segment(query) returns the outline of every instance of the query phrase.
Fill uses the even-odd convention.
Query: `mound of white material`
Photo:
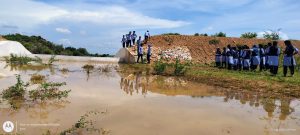
[[[27,50],[21,43],[14,41],[0,41],[0,56],[9,56],[12,52],[12,54],[23,55],[28,55],[33,54]]]

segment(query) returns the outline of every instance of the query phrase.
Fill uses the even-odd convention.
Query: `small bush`
[[[31,58],[26,56],[19,56],[14,54],[10,54],[10,57],[5,57],[5,60],[7,64],[22,65],[27,65],[31,62],[35,60]]]
[[[186,75],[185,74],[187,70],[187,69],[186,65],[185,65],[179,62],[181,61],[178,59],[177,58],[174,66],[175,67],[174,74],[176,76]]]
[[[161,34],[164,35],[182,35],[178,33],[163,33],[165,34]]]
[[[34,100],[39,100],[56,99],[66,98],[71,90],[65,90],[63,91],[59,90],[59,86],[60,87],[67,84],[65,83],[66,82],[62,83],[45,82],[41,84],[38,89],[33,90],[29,91],[29,97]]]
[[[194,36],[200,36],[200,34],[199,33],[195,33]]]
[[[211,36],[216,37],[226,37],[226,33],[220,32],[218,33],[217,33]]]
[[[281,29],[277,29],[279,30],[275,30],[265,31],[263,35],[263,36],[265,39],[276,40],[280,40],[281,39],[280,34],[279,34]]]
[[[161,75],[165,72],[167,65],[168,64],[164,63],[160,60],[158,61],[156,61],[154,65],[154,70],[155,74],[160,75]]]
[[[57,56],[53,55],[52,55],[50,59],[48,61],[47,65],[52,65],[54,61],[55,62],[60,60],[54,58]]]
[[[29,85],[28,83],[26,84],[22,81],[20,75],[16,75],[17,83],[13,86],[10,87],[2,92],[2,98],[9,99],[23,99],[26,91],[27,86]]]
[[[212,45],[216,45],[220,43],[220,41],[216,39],[213,39],[209,41],[209,44]]]
[[[243,34],[242,33],[241,38],[246,38],[250,39],[255,38],[257,37],[257,33],[253,32],[254,33],[250,32],[248,32]]]

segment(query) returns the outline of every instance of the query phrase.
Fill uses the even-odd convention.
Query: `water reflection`
[[[126,94],[131,95],[135,94],[138,95],[142,95],[146,97],[147,93],[155,93],[162,94],[168,96],[176,96],[180,95],[189,96],[193,98],[197,98],[212,97],[224,97],[223,100],[225,102],[230,103],[230,101],[238,101],[242,106],[247,104],[251,107],[257,108],[261,106],[267,114],[267,117],[271,119],[275,118],[279,120],[286,120],[288,116],[292,114],[295,110],[295,106],[291,107],[291,102],[295,99],[291,97],[276,97],[272,96],[267,93],[243,90],[237,90],[217,88],[210,86],[193,82],[185,79],[186,78],[171,77],[155,76],[151,76],[148,74],[143,74],[143,72],[137,72],[127,75],[121,74],[120,87]],[[275,116],[277,110],[279,110],[279,116]]]
[[[52,100],[40,101],[20,100],[2,100],[0,103],[1,108],[0,109],[1,112],[5,114],[8,114],[8,116],[13,116],[18,114],[19,112],[24,111],[28,114],[30,118],[36,118],[43,119],[47,119],[49,114],[54,111],[62,109],[66,107],[66,106],[71,103],[67,100]]]

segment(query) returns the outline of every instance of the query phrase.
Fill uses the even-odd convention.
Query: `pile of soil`
[[[238,45],[247,45],[251,47],[252,45],[257,44],[266,44],[272,40],[260,39],[246,39],[242,38],[220,37],[198,36],[176,35],[157,35],[159,36],[155,36],[151,37],[150,42],[152,43],[153,47],[153,55],[152,59],[154,60],[158,59],[158,55],[162,51],[170,49],[174,49],[180,47],[184,48],[188,48],[192,57],[192,62],[199,63],[206,63],[208,64],[214,61],[214,59],[215,51],[217,47],[221,48],[225,47],[229,44],[233,45],[231,46]],[[300,49],[300,41],[293,40],[292,42],[294,46]],[[284,43],[283,41],[279,41],[279,45],[282,49],[282,51],[284,47]],[[214,42],[212,42],[213,40],[218,41],[218,43]],[[132,51],[135,52],[135,50],[133,47]],[[146,47],[143,48],[146,49]]]

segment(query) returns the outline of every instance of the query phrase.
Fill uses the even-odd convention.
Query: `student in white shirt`
[[[137,36],[134,30],[131,36],[132,44],[134,47],[135,43]]]
[[[145,41],[148,41],[150,38],[150,33],[148,29],[147,31],[144,36],[145,36]]]

